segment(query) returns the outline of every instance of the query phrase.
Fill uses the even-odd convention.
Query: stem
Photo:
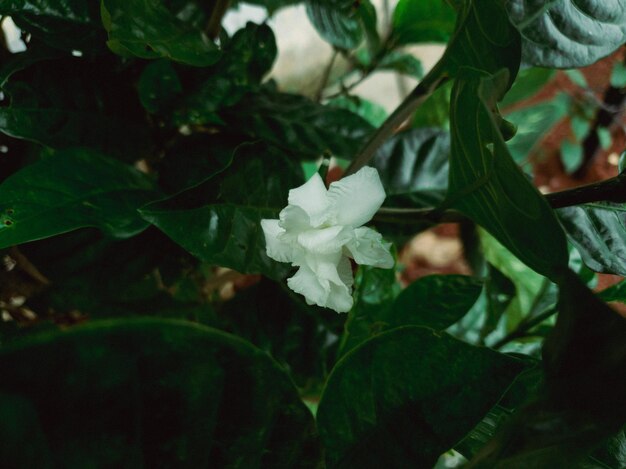
[[[552,308],[526,321],[522,321],[517,327],[516,329],[492,345],[492,349],[498,349],[515,339],[525,336],[527,332],[558,312],[556,308]]]
[[[228,9],[231,0],[217,0],[213,9],[207,25],[205,29],[205,33],[214,41],[219,35],[221,29],[221,25],[222,19]]]
[[[336,59],[339,53],[337,49],[334,49],[329,62],[326,67],[321,78],[321,80],[314,98],[315,102],[320,102],[322,97],[323,92],[326,87],[328,83],[329,78]]]
[[[601,201],[622,202],[626,202],[626,174],[623,173],[615,177],[602,181],[566,190],[544,195],[553,208],[559,208],[593,202]]]
[[[414,111],[440,86],[447,81],[448,75],[442,71],[441,62],[432,69],[416,87],[398,107],[376,131],[365,145],[355,157],[346,171],[344,177],[354,173],[363,167],[371,160],[378,149]]]

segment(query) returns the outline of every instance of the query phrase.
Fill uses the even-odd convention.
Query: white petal
[[[307,214],[302,208],[294,205],[288,205],[279,213],[279,226],[290,233],[296,235],[303,231],[311,228],[309,216]]]
[[[328,193],[328,198],[337,224],[358,227],[370,220],[382,204],[385,198],[385,192],[376,169],[369,167],[364,167],[354,174],[331,184]]]
[[[394,260],[389,251],[391,244],[383,242],[381,234],[367,227],[362,227],[354,230],[354,238],[345,246],[357,264],[365,265],[369,265],[381,268],[391,268],[394,264]]]
[[[318,253],[322,254],[336,252],[341,252],[343,246],[352,238],[351,233],[351,229],[341,226],[333,226],[328,228],[309,230],[305,231],[298,235],[298,243],[305,249],[314,253]]]
[[[289,191],[288,201],[289,205],[297,206],[303,209],[309,216],[312,227],[316,227],[320,225],[327,219],[329,203],[327,196],[327,190],[321,177],[318,173],[315,173],[306,183],[299,187]]]
[[[343,256],[340,261],[337,267],[338,275],[341,280],[346,286],[350,288],[354,284],[354,280],[351,262],[347,256]]]
[[[331,284],[331,290],[326,303],[326,307],[334,310],[339,313],[349,312],[353,305],[353,298],[351,294],[350,288],[345,285],[339,285]]]
[[[268,257],[280,262],[291,262],[293,249],[291,244],[283,241],[280,237],[286,231],[278,225],[279,220],[273,219],[261,219],[261,226],[265,235],[266,251]]]
[[[327,281],[322,281],[310,268],[303,264],[298,270],[295,275],[287,280],[288,286],[294,291],[304,296],[308,304],[314,304],[325,307],[330,291],[330,283]]]

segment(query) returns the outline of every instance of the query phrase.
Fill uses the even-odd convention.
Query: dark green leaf
[[[481,291],[482,283],[471,277],[460,275],[432,275],[418,279],[405,288],[393,303],[388,314],[389,327],[408,325],[424,326],[438,330],[444,330],[462,318],[476,301]]]
[[[44,333],[4,347],[0,356],[0,368],[3,378],[0,387],[0,433],[3,437],[0,449],[6,467],[25,467],[29,464],[72,467],[101,466],[126,467],[186,466],[191,467],[315,467],[319,460],[319,448],[314,433],[312,417],[301,401],[287,376],[266,354],[240,339],[209,328],[178,321],[146,319],[98,322],[64,331]],[[30,452],[22,452],[23,444],[17,439],[27,434],[30,441]]]
[[[225,172],[167,200],[149,205],[141,210],[142,216],[155,225],[190,253],[206,262],[232,268],[243,273],[262,273],[274,279],[284,278],[290,269],[290,265],[269,260],[265,252],[265,239],[260,224],[261,219],[277,218],[279,212],[287,203],[287,191],[303,183],[301,169],[279,150],[260,143],[243,145],[238,148],[232,165]]]
[[[194,66],[206,66],[214,63],[220,58],[220,52],[213,42],[196,26],[180,19],[171,14],[161,0],[154,1],[144,0],[101,0],[103,22],[109,36],[108,46],[114,52],[125,56],[129,55],[149,59],[162,57]]]
[[[561,222],[570,240],[580,252],[585,264],[594,271],[621,275],[626,276],[626,233],[624,226],[626,219],[626,207],[622,204],[607,202],[595,202],[595,203],[561,208],[556,211]]]
[[[530,2],[523,0],[512,0],[505,3],[512,23],[519,29],[523,39],[523,57],[526,62],[535,65],[554,68],[574,68],[589,65],[610,54],[626,41],[626,3],[622,0],[552,0],[544,2]]]
[[[150,145],[147,124],[135,90],[131,84],[127,72],[116,68],[116,64],[106,58],[95,62],[79,58],[68,58],[63,60],[34,61],[33,65],[11,75],[2,90],[10,97],[10,106],[0,107],[0,131],[10,136],[36,142],[57,149],[79,146],[87,146],[128,161],[133,162],[143,157]]]
[[[619,302],[626,303],[626,281],[622,281],[618,283],[599,292],[598,295],[599,298],[606,302],[612,302],[614,301]]]
[[[235,106],[226,109],[219,114],[227,124],[254,138],[261,138],[276,145],[283,146],[288,150],[305,158],[320,157],[327,149],[337,157],[350,158],[356,153],[373,128],[368,122],[361,117],[347,110],[317,104],[299,95],[280,93],[267,90],[261,92],[247,95]]]
[[[328,103],[331,107],[345,109],[361,117],[371,125],[374,127],[378,127],[385,121],[388,116],[387,110],[380,105],[357,96],[353,95],[351,96],[340,96],[333,99]]]
[[[154,183],[147,177],[133,168],[101,155],[85,149],[76,149],[57,153],[25,168],[5,180],[0,186],[0,247],[6,247],[51,236],[84,227],[96,227],[110,235],[119,238],[130,237],[144,230],[149,225],[137,214],[137,208],[159,197]]]
[[[393,15],[393,39],[398,44],[406,44],[432,42],[447,42],[453,33],[455,22],[455,11],[444,1],[404,0],[399,0]]]
[[[201,80],[192,88],[186,92],[172,103],[174,108],[173,121],[175,126],[190,125],[223,124],[222,119],[218,115],[218,111],[225,107],[232,106],[239,102],[246,93],[259,88],[262,80],[272,67],[277,53],[277,48],[274,35],[270,27],[264,24],[259,25],[249,22],[246,27],[238,30],[230,41],[224,47],[224,53],[221,59],[213,66],[203,71]]]
[[[421,79],[423,76],[424,72],[421,61],[412,55],[407,53],[395,52],[391,52],[386,54],[378,64],[377,69],[380,70],[391,70],[414,78]]]
[[[478,423],[484,415],[497,401],[524,366],[522,362],[487,349],[474,347],[426,328],[407,326],[384,333],[366,342],[344,357],[335,368],[328,381],[317,414],[320,434],[326,450],[328,468],[383,467],[432,467],[441,453],[447,451]]]
[[[412,122],[412,126],[417,128],[428,127],[436,127],[444,129],[449,129],[449,119],[450,97],[452,87],[452,83],[447,83],[435,91],[416,111]]]
[[[222,328],[247,340],[268,353],[289,371],[291,378],[306,392],[317,392],[323,383],[336,358],[339,339],[345,316],[328,309],[307,305],[302,297],[294,293],[284,285],[263,278],[260,283],[241,291],[231,300],[223,304],[219,311],[219,316]]]
[[[500,105],[503,109],[510,106],[525,100],[537,94],[555,75],[555,71],[548,68],[531,67],[521,69],[514,83],[511,88],[504,97],[500,103]]]
[[[458,76],[464,67],[470,67],[490,74],[494,74],[505,67],[508,71],[507,84],[504,91],[509,88],[516,78],[520,63],[521,50],[519,33],[508,21],[507,14],[500,0],[464,1],[462,10],[458,15],[455,33],[440,63],[453,76]]]
[[[159,111],[163,104],[169,102],[182,91],[182,86],[178,76],[170,61],[164,59],[162,60],[157,60],[148,64],[141,74],[138,84],[139,97],[143,106],[148,112],[155,113]]]
[[[500,117],[493,111],[496,100],[506,88],[508,79],[505,72],[487,78],[467,69],[463,77],[458,79],[453,92],[451,111],[452,149],[448,202],[488,230],[510,251],[532,269],[553,279],[558,278],[567,267],[568,259],[566,239],[554,213],[545,199],[526,178],[513,161],[507,149],[499,129]]]
[[[107,50],[103,47],[106,36],[100,20],[99,2],[79,0],[0,0],[0,15],[10,16],[18,27],[50,46],[67,50],[76,50],[86,53]]]
[[[366,35],[370,35],[376,24],[376,15],[374,7],[369,0],[360,1],[356,3],[351,0],[306,0],[306,8],[307,16],[322,38],[337,48],[346,49],[356,48],[363,40]]]

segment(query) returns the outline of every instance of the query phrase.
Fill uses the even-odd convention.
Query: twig
[[[326,67],[324,71],[316,93],[314,98],[315,102],[321,102],[323,92],[327,85],[336,59],[339,53],[338,49],[334,49],[329,62]]]
[[[213,41],[219,36],[220,32],[222,19],[228,9],[231,0],[216,0],[215,4],[205,30],[205,32]]]
[[[351,162],[344,175],[347,176],[356,172],[368,163],[378,149],[413,112],[440,86],[447,81],[448,77],[444,72],[440,66],[435,66],[398,107],[376,131],[369,140]]]
[[[626,202],[626,174],[623,173],[615,177],[602,181],[558,192],[547,194],[545,196],[550,204],[554,208],[559,208],[587,203],[602,201],[608,201],[620,203]]]

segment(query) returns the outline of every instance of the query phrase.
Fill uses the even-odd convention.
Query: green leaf
[[[436,127],[448,130],[449,126],[449,119],[450,97],[452,86],[450,82],[437,89],[434,93],[430,95],[424,103],[418,108],[413,117],[412,126],[417,128],[428,127]]]
[[[144,0],[101,0],[103,22],[110,38],[107,44],[112,51],[123,56],[134,56],[142,58],[151,59],[162,57],[186,64],[201,67],[211,65],[219,59],[221,53],[212,41],[197,26],[181,20],[171,14],[161,0],[154,1]]]
[[[4,465],[21,468],[36,461],[38,467],[61,465],[69,467],[102,466],[129,467],[179,466],[200,467],[207,465],[253,467],[316,467],[320,456],[311,414],[302,403],[288,377],[266,354],[240,339],[212,329],[180,321],[145,319],[96,322],[67,330],[45,333],[5,346],[0,354],[0,367],[3,377],[0,387],[0,433],[3,437],[0,447]],[[20,439],[28,434],[30,452],[23,451]]]
[[[374,7],[369,0],[365,0],[355,3],[351,0],[306,0],[306,11],[309,19],[321,37],[330,44],[341,49],[354,49],[362,42],[364,38],[372,29],[372,17],[374,29],[376,15]]]
[[[66,50],[77,50],[84,53],[101,52],[107,50],[102,46],[107,37],[100,21],[100,12],[98,2],[78,0],[0,0],[0,15],[11,16],[17,27],[50,46]]]
[[[225,44],[222,58],[213,66],[203,70],[197,77],[191,77],[197,83],[172,103],[174,110],[172,119],[175,126],[190,125],[224,124],[217,111],[236,104],[248,93],[258,89],[264,76],[270,71],[278,52],[274,35],[270,27],[264,24],[259,25],[249,22],[245,27],[237,31],[230,41]],[[190,77],[186,77],[188,82]]]
[[[109,235],[119,238],[134,236],[149,225],[137,214],[137,208],[160,197],[154,183],[148,177],[131,167],[86,149],[75,149],[57,153],[25,168],[6,179],[0,186],[0,248],[48,237],[85,227],[96,227]]]
[[[388,116],[387,110],[380,105],[357,96],[353,95],[354,96],[340,96],[333,99],[328,103],[331,107],[345,109],[361,117],[371,125],[374,127],[378,127],[385,121]]]
[[[365,119],[347,110],[317,104],[302,96],[265,90],[258,93],[246,95],[239,104],[223,110],[220,115],[227,124],[254,138],[260,138],[279,146],[304,158],[315,158],[321,156],[327,150],[337,157],[350,158],[356,153],[373,128]]]
[[[262,273],[274,279],[283,279],[290,270],[289,264],[276,262],[268,258],[265,252],[265,239],[260,223],[261,219],[277,218],[280,210],[286,206],[288,191],[303,183],[301,168],[280,150],[262,143],[242,145],[237,149],[233,164],[224,172],[196,186],[169,199],[151,204],[139,210],[143,217],[161,230],[190,253],[208,263],[229,267],[243,273]]]
[[[560,150],[560,155],[566,173],[571,174],[577,170],[584,161],[583,149],[581,145],[567,140],[565,140],[561,143]]]
[[[328,467],[432,467],[441,453],[447,451],[478,423],[484,415],[498,400],[524,366],[522,362],[487,349],[474,347],[423,327],[407,326],[384,333],[366,342],[345,356],[334,369],[325,388],[317,415],[320,435],[325,446]]]
[[[626,303],[626,281],[622,281],[597,293],[599,298],[606,302],[619,302]]]
[[[488,77],[466,69],[463,77],[458,79],[453,90],[451,109],[452,154],[451,158],[448,203],[468,216],[485,228],[519,259],[534,270],[553,279],[557,279],[567,267],[568,259],[566,239],[554,213],[545,199],[526,178],[513,161],[507,149],[500,131],[501,118],[494,112],[495,102],[507,86],[507,73]]]
[[[455,26],[455,10],[444,1],[400,0],[395,8],[392,21],[394,42],[398,45],[431,42],[447,42],[452,34]]]
[[[570,98],[564,94],[560,94],[548,101],[528,106],[506,114],[506,119],[516,125],[517,129],[515,136],[507,142],[507,146],[515,162],[519,164],[527,160],[535,147],[554,126],[559,121],[565,117],[570,109]]]
[[[431,275],[418,279],[405,288],[393,303],[388,315],[390,328],[405,325],[425,326],[437,330],[443,330],[455,323],[465,315],[477,300],[482,288],[482,282],[468,276],[458,275]]]
[[[146,110],[151,113],[155,113],[159,111],[163,104],[168,102],[182,92],[182,85],[178,76],[170,61],[164,59],[154,61],[148,64],[143,71],[138,82],[138,89],[140,101]]]
[[[31,66],[19,71],[11,70],[6,72],[11,76],[1,89],[10,97],[10,106],[0,107],[0,131],[12,137],[28,140],[57,149],[80,146],[90,147],[132,163],[145,155],[150,145],[148,126],[135,90],[126,71],[119,70],[119,65],[108,58],[96,62],[80,58],[67,58],[60,60],[46,60],[30,62]]]
[[[424,72],[421,61],[417,58],[410,54],[393,51],[386,54],[377,66],[377,70],[391,70],[414,78],[421,79],[423,76]]]
[[[626,65],[619,62],[614,64],[611,74],[610,83],[615,88],[622,88],[626,86]]]
[[[504,95],[504,91],[510,87],[516,78],[520,63],[521,50],[519,33],[510,23],[501,1],[497,0],[473,0],[464,3],[462,11],[458,15],[455,33],[439,65],[432,69],[436,71],[442,65],[450,75],[456,77],[461,74],[464,67],[470,67],[493,75],[505,67],[508,71],[507,84],[500,96]]]
[[[552,0],[544,2],[528,2],[524,0],[514,0],[505,2],[511,22],[517,27],[523,37],[523,59],[530,64],[554,68],[573,68],[587,66],[612,53],[626,41],[626,3],[622,0],[588,0],[583,2],[575,0]]]
[[[531,67],[520,69],[517,77],[511,88],[504,97],[500,103],[501,108],[505,108],[527,99],[538,93],[555,75],[555,71],[548,68]]]
[[[626,242],[624,224],[626,220],[626,205],[608,202],[595,202],[596,203],[561,208],[556,211],[561,222],[570,240],[580,252],[584,262],[588,267],[597,272],[611,273],[626,276]]]

